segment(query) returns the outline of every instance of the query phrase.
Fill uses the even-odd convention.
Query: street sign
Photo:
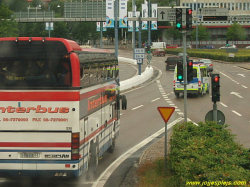
[[[208,16],[204,15],[203,16],[203,21],[228,21],[228,16],[220,16],[214,15],[216,16],[206,15]]]
[[[212,8],[206,7],[208,8],[201,8],[201,11],[202,15],[209,14],[221,13],[219,14],[224,13],[226,14],[227,13],[229,13],[229,12],[228,8]]]
[[[143,63],[143,59],[137,59],[137,64],[142,64]]]
[[[145,49],[143,48],[135,48],[134,51],[134,59],[144,59],[145,57]]]
[[[175,21],[176,17],[176,9],[171,7],[158,7],[157,9],[157,13],[158,21],[168,21],[175,22],[176,20]]]
[[[152,58],[152,55],[148,54],[146,58],[149,60],[153,59]]]
[[[219,110],[217,110],[217,123],[223,125],[224,125],[225,121],[225,115]],[[205,121],[213,121],[213,110],[211,110],[206,114],[205,119]]]
[[[241,21],[239,22],[243,21],[247,21],[247,23],[250,19],[250,15],[238,15],[231,17],[232,22],[233,21],[237,21],[238,22]]]
[[[159,112],[165,123],[167,123],[170,118],[175,110],[175,107],[159,107],[157,108]]]
[[[226,52],[229,53],[238,53],[238,48],[226,48]]]

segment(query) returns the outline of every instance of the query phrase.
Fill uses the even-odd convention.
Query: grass
[[[172,182],[173,175],[170,170],[170,166],[167,162],[167,171],[165,175],[164,166],[164,158],[160,158],[155,161],[151,163],[145,163],[139,166],[138,171],[137,169],[137,174],[139,178],[139,182],[137,187],[164,187],[168,186],[169,187],[173,185]]]

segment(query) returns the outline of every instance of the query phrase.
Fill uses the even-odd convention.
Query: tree
[[[201,23],[198,27],[198,39],[199,45],[200,47],[200,42],[204,40],[207,40],[210,36],[210,34],[208,32],[206,27],[202,26],[202,25]],[[193,40],[196,40],[196,28],[191,31],[191,36],[189,37]]]
[[[231,26],[231,27],[228,28],[226,35],[227,40],[235,41],[238,40],[245,40],[246,38],[246,33],[244,28],[242,28],[242,26],[238,23],[234,22]]]
[[[175,27],[170,27],[172,28],[166,29],[164,34],[167,40],[168,39],[172,39],[174,43],[174,40],[179,39],[183,36],[182,35]]]
[[[12,16],[12,19],[11,16],[13,13],[6,4],[2,3],[1,5],[0,3],[0,37],[9,37],[18,36],[18,25]]]

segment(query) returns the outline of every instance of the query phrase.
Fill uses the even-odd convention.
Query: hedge
[[[202,182],[207,181],[250,181],[250,156],[249,149],[244,148],[239,144],[235,142],[235,136],[227,129],[228,125],[220,125],[214,122],[209,122],[201,123],[197,126],[191,123],[181,124],[174,125],[173,133],[170,140],[170,151],[169,158],[171,171],[175,174],[173,179],[178,186],[185,186],[187,181],[198,181]]]
[[[238,49],[238,53],[234,53],[235,55],[235,57],[229,57],[229,53],[225,52],[227,51],[223,49],[188,49],[186,50],[188,54],[188,55],[192,57],[205,58],[217,60],[220,60],[228,62],[250,62],[250,50],[248,49]],[[179,48],[175,49],[166,49],[166,53],[169,54],[173,54],[177,55],[179,52],[183,52],[183,50],[182,48]]]

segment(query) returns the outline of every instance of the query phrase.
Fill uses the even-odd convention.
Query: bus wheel
[[[114,149],[115,149],[115,145],[116,141],[115,136],[113,139],[112,137],[112,142],[109,148],[108,149],[109,152],[112,153],[113,153]]]
[[[176,97],[179,98],[179,93],[175,93]]]
[[[89,153],[89,167],[90,165],[89,169],[93,171],[96,171],[97,169],[99,158],[99,150],[98,141],[95,142],[97,143],[91,143]]]

